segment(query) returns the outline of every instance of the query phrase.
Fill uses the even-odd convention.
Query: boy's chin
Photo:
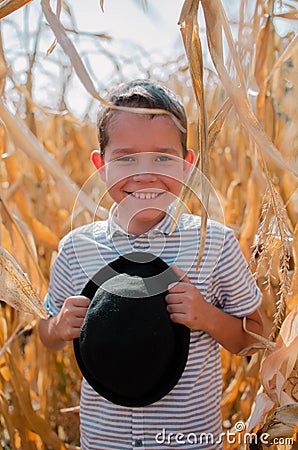
[[[147,221],[152,221],[157,220],[156,224],[157,223],[164,217],[166,213],[167,207],[163,209],[151,207],[149,207],[144,210],[137,212],[132,219],[133,220],[144,221],[149,220]]]
[[[140,211],[129,212],[127,211],[118,211],[118,220],[123,228],[128,231],[134,234],[141,234],[146,232],[157,224],[165,217],[167,208],[163,209],[154,207],[149,207]]]

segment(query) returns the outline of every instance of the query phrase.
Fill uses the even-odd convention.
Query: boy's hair
[[[119,106],[139,108],[162,109],[168,111],[176,117],[184,130],[187,130],[187,120],[185,111],[183,106],[176,95],[168,88],[160,83],[146,80],[136,80],[129,82],[120,84],[116,89],[112,90],[108,96],[107,101],[112,104]],[[99,110],[97,121],[97,129],[100,152],[103,158],[105,148],[108,143],[108,125],[112,118],[118,111],[107,107],[104,107]],[[187,132],[180,130],[181,142],[183,149],[183,155],[185,158],[187,151]],[[156,115],[150,114],[151,118]]]

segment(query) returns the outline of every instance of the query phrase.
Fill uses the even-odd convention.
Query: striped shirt
[[[205,250],[199,270],[195,271],[200,241],[200,218],[190,214],[183,214],[173,233],[169,234],[172,219],[169,214],[151,230],[138,236],[128,234],[114,222],[112,208],[108,219],[83,226],[72,231],[61,240],[57,257],[52,268],[48,293],[45,299],[45,305],[50,314],[57,315],[66,297],[79,294],[89,278],[103,266],[123,254],[133,251],[147,251],[160,257],[169,265],[174,263],[183,270],[208,302],[237,317],[241,317],[253,313],[260,305],[261,295],[248,268],[232,230],[214,221],[208,221]],[[222,449],[220,403],[222,391],[222,380],[220,346],[214,339],[204,332],[191,330],[189,354],[185,369],[178,383],[170,393],[155,403],[144,407],[131,408],[119,406],[108,401],[95,392],[83,378],[82,384],[80,414],[81,450],[112,450],[138,449],[144,450],[187,449]]]

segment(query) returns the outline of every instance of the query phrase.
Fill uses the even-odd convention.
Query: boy
[[[111,403],[100,396],[83,379],[80,414],[81,422],[81,449],[117,450],[138,448],[147,449],[222,449],[220,406],[222,384],[221,377],[220,344],[235,354],[251,344],[253,339],[243,331],[241,318],[246,316],[248,330],[261,335],[262,325],[257,309],[261,301],[260,294],[242,256],[237,242],[231,230],[213,221],[209,221],[204,256],[198,272],[196,268],[200,231],[200,218],[186,213],[182,216],[173,233],[169,234],[173,204],[194,158],[192,150],[187,149],[185,132],[187,125],[184,109],[173,93],[161,85],[147,81],[135,81],[119,86],[110,96],[109,101],[114,105],[167,110],[171,115],[140,114],[104,108],[98,120],[98,131],[100,150],[92,153],[92,160],[115,203],[106,221],[99,221],[72,231],[61,241],[58,256],[52,269],[49,290],[45,302],[50,318],[40,322],[41,341],[52,350],[61,349],[69,341],[78,337],[90,300],[79,295],[87,281],[98,269],[128,251],[148,251],[160,257],[169,265],[173,264],[181,282],[169,286],[166,301],[171,320],[185,325],[191,329],[191,337],[188,361],[183,374],[175,388],[161,400],[143,408],[126,408]]]

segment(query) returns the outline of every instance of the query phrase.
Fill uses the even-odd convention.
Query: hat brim
[[[98,381],[88,369],[83,360],[80,347],[80,338],[75,338],[73,342],[75,355],[77,362],[82,374],[88,383],[95,391],[108,400],[116,404],[127,407],[141,407],[149,405],[158,401],[168,394],[177,384],[183,373],[187,362],[188,356],[190,336],[190,329],[178,323],[171,322],[175,343],[175,349],[172,360],[170,361],[158,383],[142,395],[125,397],[113,391]],[[161,273],[162,283],[167,285],[173,282],[177,282],[178,278],[174,271],[161,259],[149,253],[138,252],[121,256],[98,271],[88,282],[80,294],[92,299],[99,287],[105,282],[120,273],[125,273],[142,277],[148,281]],[[149,283],[149,289],[156,289],[156,279],[155,282]],[[150,262],[154,259],[154,267]]]

